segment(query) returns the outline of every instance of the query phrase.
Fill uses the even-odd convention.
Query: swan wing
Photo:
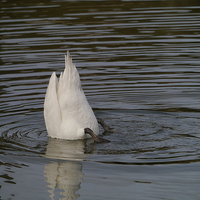
[[[61,117],[60,109],[58,100],[57,95],[58,84],[58,80],[55,72],[53,72],[50,79],[46,94],[45,98],[44,107],[44,115],[47,131],[50,137],[57,138],[59,133],[60,133]]]

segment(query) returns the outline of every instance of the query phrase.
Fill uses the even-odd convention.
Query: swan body
[[[93,131],[95,135],[99,135],[99,129],[97,120],[90,106],[82,89],[79,75],[77,70],[73,62],[68,51],[66,56],[65,54],[65,67],[64,72],[60,74],[60,77],[58,81],[55,71],[51,75],[45,98],[44,107],[44,117],[47,131],[49,136],[53,138],[65,139],[70,140],[84,139],[92,136],[85,133],[85,128],[89,128]]]

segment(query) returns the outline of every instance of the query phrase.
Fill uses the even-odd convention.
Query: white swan
[[[97,136],[99,132],[98,122],[103,126],[105,130],[113,130],[100,119],[97,120],[88,102],[82,89],[79,75],[77,70],[68,51],[65,57],[65,67],[64,72],[60,74],[59,82],[55,72],[52,73],[47,90],[45,98],[44,107],[44,116],[47,132],[50,137],[55,138],[71,140],[84,139],[92,136],[93,139],[98,142],[106,142],[106,140]]]

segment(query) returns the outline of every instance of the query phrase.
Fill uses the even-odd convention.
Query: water
[[[13,1],[5,0],[0,3],[1,48],[0,61],[0,153],[1,170],[0,177],[0,199],[78,199],[82,200],[115,199],[126,199],[151,200],[156,199],[177,200],[200,199],[199,187],[200,150],[199,116],[200,106],[199,83],[200,73],[199,64],[200,56],[199,52],[200,46],[200,5],[198,0],[166,1],[55,1]],[[112,133],[102,133],[105,138],[112,141],[108,144],[95,144],[91,140],[83,141],[65,141],[48,138],[43,118],[43,103],[47,85],[51,72],[56,71],[58,75],[64,68],[64,53],[69,49],[80,74],[84,91],[96,115],[104,119],[110,126],[115,128],[116,132]]]

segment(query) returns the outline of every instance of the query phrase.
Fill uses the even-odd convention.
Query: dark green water
[[[59,0],[31,1],[19,1],[5,0],[0,2],[0,51],[0,164],[0,199],[5,200],[31,199],[100,200],[104,199],[171,200],[200,200],[200,133],[199,129],[200,115],[200,63],[200,0],[164,1],[63,1]],[[67,141],[48,138],[43,118],[43,103],[47,85],[51,72],[56,71],[58,75],[64,68],[64,55],[69,49],[80,74],[84,91],[96,115],[102,118],[117,131],[111,134],[103,133],[105,138],[112,141],[108,144],[95,144],[91,141]]]

